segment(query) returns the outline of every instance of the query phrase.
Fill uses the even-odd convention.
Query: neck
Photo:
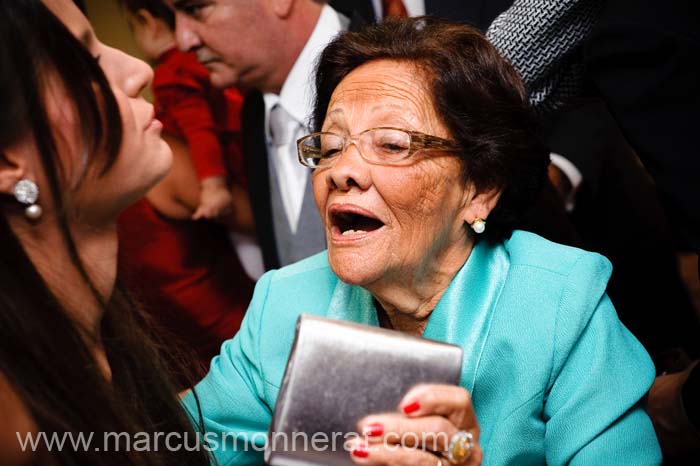
[[[287,18],[281,22],[278,29],[280,42],[276,71],[270,78],[269,82],[265,85],[260,87],[260,92],[279,94],[292,69],[312,34],[319,20],[323,7],[321,2],[295,2]]]
[[[99,300],[80,272],[71,256],[69,249],[56,219],[45,214],[39,224],[31,225],[23,218],[11,219],[12,227],[20,239],[27,254],[48,287],[67,311],[79,330],[83,333],[87,345],[93,349],[96,359],[108,378],[110,374],[101,339],[100,328],[104,309],[100,300],[107,301],[112,293],[116,279],[117,267],[117,242],[116,223],[102,228],[73,227],[71,231],[78,255],[86,273],[100,298]]]
[[[437,256],[428,253],[426,260],[422,263],[411,273],[387,274],[385,278],[366,287],[380,304],[387,315],[394,329],[411,334],[422,335],[432,312],[444,294],[453,279],[467,260],[473,248],[474,243],[470,242],[466,245],[455,246]]]

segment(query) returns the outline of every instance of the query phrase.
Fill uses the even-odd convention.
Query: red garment
[[[201,362],[207,367],[212,357],[218,354],[221,343],[236,334],[252,294],[253,285],[244,272],[225,228],[212,222],[168,219],[158,214],[145,198],[123,212],[118,221],[120,277],[128,288],[161,326],[169,330],[196,352]]]
[[[160,215],[145,198],[124,211],[118,221],[120,275],[125,284],[161,326],[169,330],[198,355],[201,363],[207,368],[211,358],[218,354],[221,343],[237,332],[252,294],[253,284],[244,272],[225,228],[211,221],[172,220]],[[245,186],[242,153],[240,147],[240,111],[242,99],[237,91],[218,92],[209,82],[208,71],[198,62],[193,54],[185,54],[174,49],[165,53],[155,71],[153,86],[157,118],[163,122],[164,130],[186,141],[199,179],[215,176],[235,176],[237,183]]]
[[[210,84],[208,70],[198,62],[194,54],[181,52],[176,49],[171,49],[161,56],[160,60],[154,71],[153,89],[157,118],[163,123],[165,131],[184,139],[190,151],[199,180],[214,176],[236,176],[237,182],[245,184],[243,178],[242,156],[240,154],[240,112],[243,100],[239,92],[234,89],[218,90]],[[233,166],[227,166],[229,159],[237,163]]]

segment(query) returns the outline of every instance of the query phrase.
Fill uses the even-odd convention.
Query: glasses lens
[[[314,168],[327,165],[333,158],[342,152],[343,142],[342,138],[336,135],[329,133],[317,133],[308,136],[302,139],[299,145],[299,150],[301,158],[306,165]]]
[[[360,141],[362,145],[363,153],[373,158],[376,162],[388,164],[397,163],[409,157],[411,138],[407,132],[396,129],[383,129],[379,128],[368,131],[361,136]]]

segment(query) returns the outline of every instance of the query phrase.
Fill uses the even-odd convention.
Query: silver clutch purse
[[[354,465],[344,447],[346,440],[357,434],[357,422],[368,414],[396,411],[401,400],[410,388],[420,383],[432,383],[459,384],[462,364],[462,349],[457,346],[420,338],[395,331],[302,314],[298,320],[296,334],[277,401],[265,451],[265,463],[272,466],[329,465]]]

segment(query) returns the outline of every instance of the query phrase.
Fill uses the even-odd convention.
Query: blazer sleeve
[[[235,465],[240,466],[263,464],[263,451],[273,409],[265,400],[264,391],[265,382],[262,370],[259,346],[260,327],[262,314],[273,272],[267,272],[258,282],[250,305],[239,331],[234,338],[227,341],[222,345],[220,354],[213,359],[208,374],[195,388],[199,403],[191,392],[183,401],[193,419],[195,426],[200,425],[200,413],[204,428],[203,437],[217,462],[221,466]]]
[[[661,464],[661,454],[653,427],[642,405],[642,401],[654,380],[654,367],[647,353],[636,339],[620,322],[613,306],[605,292],[604,268],[609,269],[609,263],[599,255],[585,254],[580,257],[568,277],[568,283],[563,292],[557,316],[552,371],[544,408],[544,418],[546,423],[545,446],[547,465],[574,465],[608,464],[641,466]]]

